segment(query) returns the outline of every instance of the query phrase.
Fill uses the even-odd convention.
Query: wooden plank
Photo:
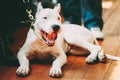
[[[108,68],[110,63],[109,62],[106,64],[101,63],[92,65],[90,67],[83,78],[83,79],[88,80],[103,80],[105,74]]]
[[[16,72],[16,68],[18,67],[9,66],[6,66],[0,65],[0,80],[16,80],[16,76],[15,78],[16,74],[15,76]]]
[[[103,80],[106,74],[106,73],[111,65],[112,64],[111,60],[107,60],[109,61],[105,64],[101,63],[92,65],[90,65],[90,67],[83,78],[83,79],[88,80]],[[115,55],[117,50],[118,50],[119,44],[116,43],[118,43],[118,39],[113,40],[115,39],[113,38],[109,38],[111,39],[106,38],[103,44],[103,48],[104,48],[106,53],[109,53],[110,51],[111,55]],[[112,42],[114,43],[111,43]],[[115,43],[117,44],[114,44]],[[113,47],[110,47],[111,46]]]
[[[47,78],[47,80],[51,80],[51,79],[48,79],[51,78],[49,77],[49,72],[48,71],[50,69],[50,66],[51,66],[50,63],[47,62],[38,62],[38,63],[32,63],[30,64],[30,69],[31,69],[30,75],[28,77],[17,77],[18,80],[46,80],[45,78]],[[48,74],[46,76],[43,75]],[[43,76],[44,76],[44,77]],[[49,77],[49,78],[48,77]],[[44,78],[44,79],[43,79]]]
[[[105,30],[103,30],[104,32],[107,36],[109,40],[112,40],[109,42],[105,42],[104,46],[103,47],[105,48],[106,52],[111,54],[114,55],[120,56],[120,55],[116,55],[119,53],[120,53],[119,49],[120,47],[120,42],[119,44],[120,40],[120,36],[119,38],[120,34],[120,31],[119,33],[120,28],[119,25],[120,25],[119,21],[120,23],[120,19],[119,15],[120,11],[119,0],[117,0],[115,5],[114,6],[113,10],[110,10],[112,11],[110,16],[109,14],[109,18],[107,18],[108,20],[107,19],[105,26],[107,27],[103,29]],[[110,67],[109,66],[108,70],[105,75],[105,79],[103,80],[119,80],[120,79],[120,75],[118,74],[119,72],[119,68],[117,67],[120,67],[120,62],[118,61],[112,61]],[[109,45],[106,45],[107,44]]]
[[[111,10],[111,12],[112,14],[107,17],[107,20],[104,25],[103,32],[105,34],[106,37],[108,35],[108,36],[111,35],[110,33],[114,32],[115,29],[114,28],[115,28],[115,26],[117,26],[118,23],[119,23],[119,20],[120,20],[119,14],[120,14],[120,6],[119,6],[120,0],[118,0],[116,1],[116,4],[114,4],[115,7],[113,8],[113,10]],[[114,11],[113,11],[114,10]],[[107,14],[107,13],[106,13]],[[108,14],[109,14],[109,13]]]
[[[107,73],[106,74],[105,79],[103,80],[120,80],[120,61],[113,61]]]
[[[66,72],[64,72],[64,76],[62,80],[66,79],[71,80],[77,80],[82,79],[82,78],[85,74],[87,70],[89,67],[90,66],[86,64],[85,57],[76,56],[76,58],[72,65],[70,66]]]
[[[119,2],[118,1],[120,0],[102,0],[103,4],[105,3],[105,6],[109,6],[109,2],[110,3],[113,5],[111,7],[106,9],[106,8],[103,7],[103,16],[102,14],[104,22],[106,22],[110,16],[112,14],[113,14],[114,11],[116,11],[116,7],[118,6]]]
[[[120,80],[120,73],[119,75],[120,71],[120,61],[112,61],[112,63],[107,73],[106,74],[105,79],[103,80]],[[117,51],[116,52],[116,56],[120,56],[120,45],[119,43],[119,47]]]
[[[75,56],[68,56],[68,63],[65,65],[64,65],[62,69],[63,73],[63,77],[61,78],[51,78],[49,75],[49,71],[51,67],[50,65],[49,69],[45,72],[46,73],[41,76],[41,80],[60,80],[65,78],[65,73],[68,69],[69,71],[69,68],[73,63],[76,58]]]
[[[119,75],[120,71],[120,68],[119,70],[120,66],[120,61],[112,61],[111,65],[107,73],[106,72],[105,80],[120,80],[120,73]],[[113,40],[112,42],[114,45],[118,45],[118,48],[117,46],[115,51],[114,49],[114,53],[116,53],[113,55],[120,56],[120,31],[119,33],[120,28],[120,26],[119,28],[120,23],[118,23],[114,30],[113,35],[112,36],[114,37],[110,37],[115,39],[113,43]],[[114,48],[114,46],[111,47]],[[119,21],[120,21],[120,20],[119,19]]]

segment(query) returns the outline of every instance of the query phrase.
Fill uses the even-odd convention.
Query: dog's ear
[[[58,12],[59,14],[61,10],[61,6],[59,2],[54,8],[54,10]]]
[[[43,8],[42,4],[43,3],[39,2],[37,7],[37,11],[35,15],[35,19],[37,17],[40,12]]]
[[[43,8],[42,4],[43,3],[39,2],[37,8],[37,12],[40,12]]]

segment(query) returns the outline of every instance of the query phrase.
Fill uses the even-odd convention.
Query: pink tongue
[[[41,32],[43,39],[44,39],[46,44],[49,46],[53,46],[57,37],[57,33],[53,32],[49,34],[45,32],[42,30],[39,31]]]
[[[53,32],[53,33],[47,35],[47,38],[50,40],[55,40],[57,38],[57,34]]]
[[[46,43],[50,46],[54,45],[55,41],[56,37],[57,39],[57,34],[56,33],[52,33],[47,35]]]

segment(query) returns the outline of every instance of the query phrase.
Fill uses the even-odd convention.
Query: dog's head
[[[35,20],[36,18],[34,25],[35,31],[37,35],[38,36],[42,38],[48,46],[53,46],[57,37],[57,35],[59,32],[60,31],[61,17],[59,13],[60,11],[60,4],[58,4],[52,9],[48,8],[44,8],[43,10],[43,8],[41,4],[42,3],[39,3],[37,9],[36,15],[35,16]]]

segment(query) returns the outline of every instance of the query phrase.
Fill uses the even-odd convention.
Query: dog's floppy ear
[[[54,8],[54,10],[58,12],[59,14],[61,10],[61,6],[59,2]]]

